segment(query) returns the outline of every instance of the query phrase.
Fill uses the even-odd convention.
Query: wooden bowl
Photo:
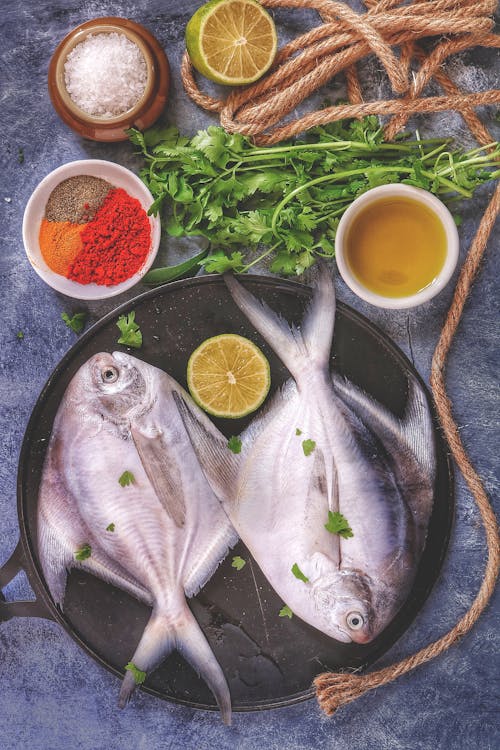
[[[126,130],[132,126],[142,130],[149,127],[157,120],[164,108],[167,100],[170,81],[170,72],[169,65],[165,52],[152,34],[142,26],[128,19],[110,16],[93,19],[80,25],[71,31],[59,44],[53,55],[49,66],[48,79],[49,94],[56,111],[63,121],[80,136],[92,140],[104,142],[122,141],[127,139]],[[144,93],[137,103],[130,109],[116,117],[106,118],[91,116],[76,105],[67,92],[64,77],[64,66],[69,53],[90,34],[107,33],[115,32],[123,34],[138,46],[142,53],[146,62],[148,74]]]

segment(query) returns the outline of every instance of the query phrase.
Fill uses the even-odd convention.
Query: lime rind
[[[269,27],[273,36],[273,44],[268,63],[257,71],[255,75],[241,78],[227,76],[210,66],[202,50],[202,39],[203,31],[208,20],[217,7],[233,4],[236,0],[210,0],[196,11],[187,24],[185,35],[186,47],[191,61],[196,70],[210,80],[221,85],[230,85],[234,86],[250,84],[261,78],[270,68],[274,60],[277,50],[277,38],[275,26],[272,18],[257,0],[238,0],[242,4],[258,6],[263,16],[269,19]]]
[[[187,382],[189,391],[193,399],[204,411],[212,416],[230,419],[235,419],[244,417],[256,411],[262,404],[268,395],[271,383],[270,368],[268,360],[258,346],[248,339],[237,334],[220,334],[203,341],[192,353],[189,359],[187,369]],[[205,350],[208,345],[228,339],[237,340],[244,342],[245,346],[254,352],[263,366],[265,375],[265,387],[261,390],[259,398],[254,400],[247,408],[237,411],[233,411],[229,409],[215,409],[210,406],[205,399],[201,398],[199,391],[193,384],[193,366],[201,351]]]

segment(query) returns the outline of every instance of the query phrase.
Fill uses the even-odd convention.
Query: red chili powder
[[[140,202],[121,188],[116,188],[109,191],[103,203],[91,221],[86,224],[81,234],[82,248],[69,268],[68,278],[82,284],[95,283],[99,285],[112,286],[124,281],[136,273],[142,266],[151,247],[151,232],[148,217]]]

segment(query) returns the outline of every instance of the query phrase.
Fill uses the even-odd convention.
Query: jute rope
[[[446,359],[463,311],[464,306],[484,252],[489,236],[500,210],[500,185],[498,185],[482,219],[460,274],[449,311],[434,354],[431,369],[431,385],[439,418],[453,455],[473,495],[481,516],[485,531],[488,554],[483,580],[478,593],[468,611],[448,633],[407,658],[386,668],[362,675],[345,673],[322,673],[314,681],[320,706],[330,716],[337,708],[354,700],[370,690],[388,683],[444,652],[471,629],[487,605],[494,590],[500,567],[500,540],[495,516],[480,478],[469,460],[453,418],[451,404],[446,392],[444,376]]]
[[[357,13],[344,3],[333,0],[260,0],[268,8],[309,8],[320,12],[323,23],[293,40],[281,49],[270,72],[257,82],[245,88],[234,89],[224,100],[211,97],[199,91],[188,55],[184,55],[181,68],[183,84],[190,97],[201,107],[219,113],[221,123],[226,130],[252,136],[257,144],[268,145],[294,136],[311,127],[346,118],[377,114],[395,115],[387,133],[392,135],[411,114],[457,109],[475,132],[481,127],[472,107],[500,103],[500,90],[493,90],[470,94],[461,92],[440,68],[450,55],[478,46],[500,48],[500,38],[490,32],[495,24],[491,16],[497,5],[497,0],[418,0],[401,6],[402,0],[365,0],[366,14]],[[406,94],[405,98],[365,102],[355,65],[368,55],[375,55],[385,70],[395,94]],[[290,121],[285,120],[300,103],[339,73],[346,76],[349,103],[318,110]],[[423,91],[432,78],[436,79],[446,96],[422,97]],[[433,50],[424,57],[416,41],[425,38],[438,40]],[[411,84],[409,75],[412,62],[422,63]],[[400,48],[399,58],[393,48]]]
[[[463,93],[441,67],[449,56],[476,46],[500,48],[500,41],[491,31],[493,24],[491,16],[497,5],[496,0],[420,0],[401,6],[402,0],[365,0],[366,14],[357,14],[344,4],[330,0],[260,0],[267,8],[312,8],[320,13],[324,23],[281,48],[269,74],[252,86],[231,92],[224,101],[208,96],[198,90],[187,53],[183,57],[181,72],[186,91],[196,103],[208,110],[219,113],[221,123],[227,130],[252,136],[256,143],[265,145],[289,138],[311,127],[342,119],[370,115],[392,115],[385,127],[385,136],[391,140],[413,114],[452,110],[459,111],[476,139],[484,146],[494,140],[473,109],[479,105],[500,103],[500,90],[493,90],[476,93]],[[470,630],[488,604],[500,570],[500,540],[496,519],[480,478],[470,461],[460,437],[445,386],[446,359],[494,224],[500,212],[500,188],[499,184],[484,214],[459,276],[450,308],[433,356],[430,381],[438,415],[453,456],[473,495],[484,525],[488,554],[481,586],[469,610],[448,633],[400,662],[366,674],[324,672],[314,680],[319,704],[328,715],[367,692],[388,683],[444,652]],[[344,72],[349,103],[315,111],[283,124],[279,124],[300,102],[340,72]],[[367,54],[375,54],[386,71],[394,92],[404,97],[365,102],[356,65]],[[427,52],[418,43],[423,37],[447,36]],[[431,79],[445,92],[442,96],[421,97]],[[410,71],[417,63],[419,67],[410,83]],[[399,59],[393,50],[395,46],[400,48]]]

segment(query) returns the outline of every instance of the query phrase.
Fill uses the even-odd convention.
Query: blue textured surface
[[[365,748],[379,750],[442,747],[464,750],[491,750],[500,746],[495,679],[498,672],[499,641],[494,616],[498,594],[473,631],[452,650],[416,671],[342,709],[333,719],[323,716],[314,700],[285,709],[235,716],[233,728],[224,728],[217,715],[174,706],[139,692],[123,713],[116,708],[118,681],[90,659],[58,625],[47,621],[15,619],[0,625],[0,749],[5,750],[93,750],[125,748],[260,748],[293,750],[319,748]],[[178,72],[185,24],[198,3],[193,1],[138,0],[133,4],[95,0],[4,4],[2,8],[2,42],[0,47],[2,120],[1,252],[0,269],[2,301],[0,393],[2,437],[0,448],[0,566],[8,559],[18,539],[15,479],[20,446],[30,412],[48,375],[76,338],[61,322],[61,312],[83,307],[55,293],[33,273],[22,249],[21,226],[24,207],[37,182],[56,166],[73,159],[92,157],[110,159],[136,170],[139,164],[129,144],[105,145],[82,141],[60,121],[51,106],[45,85],[49,58],[60,39],[77,24],[100,15],[127,15],[150,28],[164,46],[172,64],[173,84],[167,118],[189,133],[211,121],[184,96]],[[498,319],[498,263],[494,254],[500,238],[496,227],[449,360],[447,382],[461,436],[492,497],[497,498],[497,434],[498,395],[495,348]],[[412,627],[381,662],[386,665],[441,636],[466,611],[479,586],[485,560],[485,544],[479,515],[462,479],[457,477],[457,513],[450,549],[438,584]],[[360,302],[338,281],[339,297],[367,315],[397,342],[427,380],[433,350],[451,297],[452,284],[433,302],[417,310],[387,313]],[[450,67],[452,77],[469,88],[493,88],[499,79],[493,51],[455,58]],[[489,185],[463,208],[462,260],[492,190]],[[422,133],[454,134],[463,142],[469,137],[459,115],[445,114],[418,123]],[[22,574],[3,590],[8,601],[31,596]],[[313,13],[277,15],[293,32],[314,21]],[[383,91],[383,76],[374,64],[363,72],[373,91]],[[123,299],[88,306],[93,322]],[[178,258],[179,248],[171,244],[162,249],[164,260]],[[24,148],[25,162],[18,164],[18,147]],[[489,121],[493,112],[482,110],[482,116]],[[141,289],[135,289],[122,298],[128,299]]]

